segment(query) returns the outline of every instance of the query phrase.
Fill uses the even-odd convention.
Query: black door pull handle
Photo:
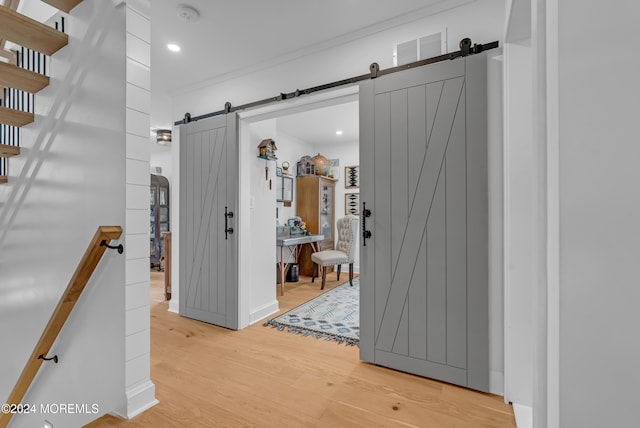
[[[228,240],[228,235],[234,233],[234,229],[233,228],[228,226],[228,219],[234,217],[234,213],[232,211],[228,211],[228,207],[226,205],[225,208],[225,214],[224,212],[225,218],[225,226],[224,230],[225,236],[225,240]]]
[[[363,246],[366,246],[366,240],[371,238],[372,234],[370,230],[367,230],[366,225],[366,219],[370,217],[372,213],[371,214],[371,210],[366,208],[366,202],[363,202],[363,208],[362,213],[363,217],[362,226]]]

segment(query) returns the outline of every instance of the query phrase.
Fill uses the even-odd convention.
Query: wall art
[[[355,189],[359,188],[359,166],[345,166],[345,189]]]
[[[359,207],[359,193],[345,193],[345,215],[351,214],[354,215],[359,215],[360,212]]]

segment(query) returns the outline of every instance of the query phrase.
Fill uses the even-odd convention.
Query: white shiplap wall
[[[22,154],[12,159],[10,181],[0,192],[0,329],[4,335],[0,350],[0,403],[4,403],[45,327],[98,226],[125,224],[125,21],[125,7],[101,0],[84,0],[65,17],[70,44],[50,57],[50,85],[36,95],[35,121],[22,129]],[[44,419],[56,427],[80,427],[122,405],[124,393],[125,316],[125,257],[112,250],[106,251],[55,342],[49,355],[59,355],[58,364],[44,362],[22,402],[35,404],[37,411],[15,415],[10,424],[12,428],[44,427]],[[96,404],[97,412],[59,412],[41,410],[39,406],[55,403]],[[124,236],[113,244],[125,243]]]
[[[149,187],[150,183],[149,168],[150,94],[150,5],[148,0],[127,0],[126,5],[126,51],[127,55],[126,116],[126,223],[125,228],[126,242],[125,297],[125,378],[126,400],[125,408],[120,412],[123,417],[131,418],[159,402],[155,398],[155,387],[150,378],[150,323],[149,290]]]

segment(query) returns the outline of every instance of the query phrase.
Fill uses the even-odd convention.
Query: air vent
[[[397,43],[394,47],[393,64],[397,66],[441,55],[447,52],[446,33],[446,28],[440,32],[401,43]]]

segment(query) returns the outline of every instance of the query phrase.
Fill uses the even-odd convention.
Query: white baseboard
[[[279,310],[279,304],[277,300],[275,300],[272,302],[264,305],[258,308],[250,313],[250,317],[249,324],[251,325],[262,320],[263,319],[278,312]]]
[[[179,314],[179,302],[175,299],[173,299],[169,301],[169,306],[168,311],[178,314]]]
[[[532,413],[532,407],[527,406],[514,403],[512,404],[516,421],[516,428],[532,428],[533,424],[532,425],[533,420]]]
[[[114,413],[118,416],[125,419],[130,419],[140,414],[159,403],[159,402],[155,397],[155,385],[149,380],[126,391],[126,395],[127,403],[125,404],[126,408],[115,412]]]
[[[504,395],[504,373],[496,370],[490,370],[490,376],[489,391],[490,393],[502,396]]]

